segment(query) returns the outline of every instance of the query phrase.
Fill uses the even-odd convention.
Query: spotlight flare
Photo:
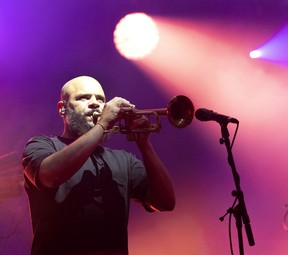
[[[152,18],[147,15],[143,13],[133,13],[127,15],[119,21],[115,28],[114,33],[114,43],[116,48],[121,55],[128,59],[135,59],[133,60],[141,59],[145,57],[151,53],[156,47],[159,41],[159,35],[157,27],[155,23]]]

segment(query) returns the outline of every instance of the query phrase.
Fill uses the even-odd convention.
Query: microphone
[[[218,122],[221,125],[225,124],[232,123],[238,124],[239,122],[236,118],[230,117],[225,115],[219,114],[211,110],[210,110],[203,108],[199,108],[195,113],[196,118],[201,121],[210,121],[210,120]]]

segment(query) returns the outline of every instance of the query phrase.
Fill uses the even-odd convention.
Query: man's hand
[[[122,107],[128,107],[133,108],[136,106],[132,104],[127,100],[123,98],[119,97],[115,97],[106,103],[105,104],[101,114],[101,116],[99,120],[96,120],[101,123],[107,130],[112,129],[112,128],[115,124],[115,122],[119,121],[121,118],[121,114],[119,114]]]
[[[132,140],[136,141],[139,146],[142,143],[146,143],[149,139],[150,131],[149,131],[151,124],[149,120],[143,115],[140,115],[142,116],[132,119],[132,120],[129,126],[129,128],[132,132],[132,134],[128,136],[128,140]],[[133,133],[133,130],[138,130],[138,131]],[[140,131],[143,130],[143,132]]]

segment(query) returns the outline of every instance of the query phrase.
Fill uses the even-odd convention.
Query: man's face
[[[97,81],[93,80],[86,80],[81,83],[73,84],[67,88],[69,97],[66,103],[65,116],[65,121],[66,127],[69,131],[69,133],[75,136],[80,136],[84,134],[88,131],[95,125],[93,117],[93,112],[97,112],[101,113],[103,109],[105,101],[105,95],[103,90],[101,86]]]

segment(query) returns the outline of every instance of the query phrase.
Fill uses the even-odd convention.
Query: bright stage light
[[[251,58],[255,58],[264,59],[272,62],[279,63],[286,65],[288,64],[288,54],[287,50],[288,38],[288,25],[285,25],[279,32],[274,35],[267,41],[261,46],[257,48],[258,49],[251,52],[250,51],[250,56]]]
[[[150,54],[156,47],[159,41],[159,37],[158,30],[155,23],[152,18],[143,13],[133,13],[127,15],[119,21],[115,28],[114,35],[114,42],[115,46],[119,53],[128,59],[141,59]]]
[[[250,58],[257,59],[255,58],[260,58],[262,56],[262,52],[259,50],[254,50],[252,51],[251,51],[249,55],[250,55]]]

